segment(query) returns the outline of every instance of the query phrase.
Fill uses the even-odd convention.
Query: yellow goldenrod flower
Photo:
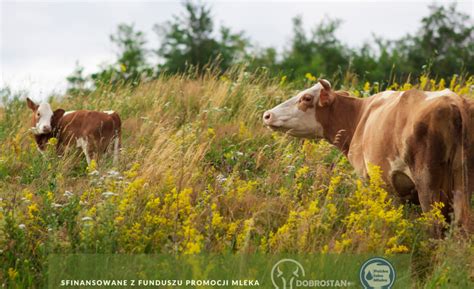
[[[313,82],[314,82],[318,79],[309,72],[305,74],[305,78],[310,81]]]

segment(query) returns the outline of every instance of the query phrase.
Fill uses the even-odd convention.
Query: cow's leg
[[[432,150],[426,149],[418,151],[415,156],[415,167],[412,171],[414,172],[415,178],[416,191],[418,192],[418,199],[423,213],[428,213],[433,210],[434,203],[441,203],[445,206],[441,207],[441,212],[444,217],[446,222],[450,223],[452,209],[450,201],[451,198],[452,178],[449,167],[450,167],[449,162],[441,160],[443,149],[436,141],[430,142],[430,145]],[[442,220],[434,220],[434,223],[431,232],[434,237],[441,238],[444,228]],[[436,150],[436,143],[439,146]]]
[[[89,167],[91,163],[91,160],[89,146],[87,139],[81,137],[79,138],[78,138],[76,142],[77,142],[77,147],[81,148],[86,158],[86,160]]]
[[[120,141],[119,136],[116,136],[114,139],[113,157],[113,166],[116,166],[118,163],[119,154],[120,146]]]
[[[441,197],[446,193],[444,193],[440,184],[440,177],[431,177],[430,173],[427,173],[428,169],[425,169],[425,172],[421,174],[422,176],[418,179],[417,186],[418,197],[423,214],[429,213],[433,209],[433,205],[438,202],[443,202],[444,206],[442,210],[443,216],[449,221],[449,211],[448,204],[443,200],[447,199]],[[431,234],[438,238],[442,237],[442,223],[436,222],[431,229]]]
[[[460,169],[455,175],[453,193],[453,199],[452,204],[454,211],[454,223],[462,228],[466,232],[472,232],[473,230],[471,217],[470,206],[470,197],[469,188],[465,187],[465,183],[463,181],[463,173]]]

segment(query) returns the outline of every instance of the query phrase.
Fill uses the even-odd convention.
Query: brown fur
[[[69,113],[65,115],[64,109],[58,109],[53,112],[51,123],[52,132],[45,134],[35,135],[35,140],[39,149],[44,150],[49,139],[54,137],[58,139],[56,150],[61,156],[68,147],[77,147],[79,139],[86,140],[88,144],[87,151],[88,156],[94,159],[98,159],[100,155],[106,152],[109,147],[113,146],[113,141],[118,138],[120,148],[121,144],[121,119],[117,113],[108,114],[103,112],[84,110],[80,110]],[[33,111],[32,123],[35,127],[37,120],[37,113],[38,105],[27,98],[28,107]]]
[[[119,116],[117,113],[109,114],[103,112],[83,110],[80,110],[60,117],[60,118],[55,125],[52,121],[53,132],[58,141],[57,147],[59,152],[63,152],[66,147],[72,144],[75,145],[78,138],[82,138],[88,141],[89,145],[89,153],[94,159],[106,152],[109,147],[112,146],[112,141],[117,137],[121,140],[121,121]]]
[[[417,90],[406,91],[400,96],[393,96],[386,99],[378,95],[363,99],[355,98],[323,88],[321,92],[322,98],[316,108],[316,119],[323,126],[325,138],[346,154],[351,163],[360,174],[367,175],[367,167],[368,163],[380,166],[385,180],[402,199],[420,203],[424,212],[430,211],[434,202],[443,202],[445,206],[444,214],[449,221],[449,213],[454,212],[456,222],[470,230],[470,196],[474,188],[474,148],[467,145],[473,143],[467,136],[474,137],[474,101],[468,104],[460,97],[452,93],[427,101],[425,93]]]

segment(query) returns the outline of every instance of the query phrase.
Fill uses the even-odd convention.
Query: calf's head
[[[58,109],[53,112],[48,102],[44,102],[37,104],[31,100],[32,99],[27,98],[27,106],[33,111],[32,118],[32,130],[35,135],[50,134],[56,127],[59,120],[63,115],[65,111],[62,109]]]
[[[329,81],[322,79],[312,87],[302,91],[288,100],[269,110],[263,114],[263,121],[266,126],[275,131],[281,131],[296,137],[309,138],[323,138],[324,132],[321,123],[317,121],[317,109],[330,105],[334,98]]]

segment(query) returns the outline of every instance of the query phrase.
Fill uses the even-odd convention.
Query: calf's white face
[[[28,106],[33,112],[32,122],[33,126],[32,129],[33,133],[38,135],[43,134],[50,133],[52,129],[51,121],[54,114],[49,103],[44,102],[38,105],[32,101],[28,98],[27,101]]]
[[[312,87],[300,92],[295,96],[273,108],[267,111],[263,115],[263,121],[266,126],[275,131],[281,131],[296,137],[309,138],[319,138],[323,137],[323,129],[320,123],[316,119],[316,107],[318,104],[320,93],[323,88],[321,84],[318,83]]]

